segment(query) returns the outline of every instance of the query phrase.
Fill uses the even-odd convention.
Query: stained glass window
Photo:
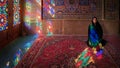
[[[19,4],[20,0],[13,0],[14,4],[14,16],[13,14],[14,18],[14,22],[13,25],[20,24],[20,2]]]
[[[8,28],[8,0],[0,0],[0,31],[2,31]]]

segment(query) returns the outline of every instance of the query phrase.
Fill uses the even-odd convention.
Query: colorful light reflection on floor
[[[10,47],[8,44],[8,48],[7,46],[3,51],[0,51],[4,53],[2,53],[0,53],[0,68],[12,68],[17,65],[20,60],[21,60],[23,56],[29,49],[35,40],[38,36],[39,35],[32,35],[30,36],[21,38],[10,43]],[[7,51],[7,54],[4,54],[6,53]],[[22,42],[19,42],[20,41]]]
[[[26,53],[28,51],[31,46],[33,42],[27,42],[24,46],[24,50],[18,49],[15,55],[14,56],[13,60],[15,60],[13,62],[15,67],[21,59],[25,52]],[[23,53],[23,51],[24,51],[24,52]]]
[[[91,63],[95,63],[94,62],[93,58],[92,53],[89,48],[85,48],[81,54],[79,55],[78,56],[75,60],[76,66],[76,68],[82,68],[87,66]]]
[[[103,49],[104,47],[100,45],[98,45],[98,47],[92,49],[92,50],[91,52],[91,48],[86,48],[83,50],[84,51],[80,53],[82,54],[78,55],[79,56],[75,59],[76,67],[77,68],[81,68],[88,67],[90,65],[95,64],[95,58],[98,58],[96,59],[101,60],[103,57]],[[93,55],[95,55],[94,59],[93,56]]]

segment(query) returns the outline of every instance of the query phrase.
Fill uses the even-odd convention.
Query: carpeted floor
[[[120,37],[116,36],[110,36],[106,37],[106,40],[108,40],[108,43],[105,47],[107,51],[110,55],[111,57],[119,68],[120,68],[120,59],[119,61],[120,57]]]
[[[53,37],[48,37],[40,39],[39,37],[35,42],[34,42],[32,46],[29,50],[23,57],[23,58],[18,64],[16,67],[17,68],[75,68],[75,64],[74,60],[87,46],[85,42],[85,41],[87,38],[88,37],[74,36],[51,36]],[[94,56],[95,64],[96,68],[119,68],[120,66],[120,60],[117,59],[120,59],[120,51],[119,47],[120,49],[119,42],[120,38],[119,37],[115,37],[107,36],[105,38],[108,42],[109,43],[105,46],[104,53],[102,59],[98,59],[93,55]]]

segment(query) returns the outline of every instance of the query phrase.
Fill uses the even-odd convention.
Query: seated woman
[[[94,17],[92,18],[92,22],[89,26],[88,31],[88,41],[87,42],[88,46],[93,47],[91,48],[95,48],[99,47],[99,49],[103,47],[101,46],[104,46],[106,42],[106,41],[102,39],[103,35],[103,31],[101,26],[98,21],[96,17]]]

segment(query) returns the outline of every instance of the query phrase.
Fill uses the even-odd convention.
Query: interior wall
[[[13,10],[10,9],[13,9],[13,1],[15,0],[10,1],[12,0],[8,0],[8,29],[1,31],[0,32],[0,51],[3,47],[7,46],[5,45],[7,44],[21,35],[22,30],[21,27],[21,23],[22,25],[23,21],[22,22],[20,17],[20,24],[18,24],[14,26],[13,25]],[[22,12],[20,8],[20,14],[21,12],[20,16],[21,18]],[[23,2],[20,0],[20,4],[21,3]],[[21,4],[20,7],[22,7]]]
[[[88,32],[88,27],[91,22],[91,20],[51,20],[52,22],[53,34],[56,35],[78,35],[87,36]],[[102,25],[103,31],[105,35],[119,35],[119,21],[111,21],[103,20],[99,20],[100,24]],[[44,24],[43,28],[44,26],[44,29],[43,30],[45,34],[47,34],[47,30],[45,29],[47,28],[46,24],[47,20],[43,20]]]
[[[97,17],[99,21],[102,26],[104,33],[104,34],[111,35],[118,35],[119,33],[119,23],[120,25],[119,16],[119,0],[114,0],[116,1],[112,0],[86,0],[85,3],[81,4],[79,4],[80,1],[84,1],[82,0],[71,0],[75,2],[73,4],[69,4],[69,0],[56,0],[53,2],[57,5],[54,6],[48,2],[47,1],[49,0],[43,0],[43,5],[42,3],[43,7],[41,8],[45,9],[47,8],[43,6],[45,5],[46,7],[46,3],[51,6],[52,6],[52,7],[55,11],[55,17],[51,17],[51,15],[47,12],[49,11],[41,10],[44,12],[41,12],[43,17],[42,24],[42,26],[43,34],[47,35],[47,30],[48,26],[47,26],[49,19],[52,23],[52,31],[54,35],[83,35],[87,36],[88,32],[88,26],[91,22],[91,20],[92,16],[96,16]],[[30,30],[25,30],[28,28],[24,28],[25,32],[29,33],[33,31]],[[36,11],[37,8],[40,8],[38,6],[34,7],[33,5],[34,10]],[[36,1],[33,1],[32,4],[37,5]],[[76,11],[72,10],[69,9],[77,9]],[[32,28],[36,28],[36,26],[32,26]],[[86,4],[88,2],[91,4]],[[36,24],[32,21],[31,23],[32,23]],[[35,29],[32,30],[35,31]],[[95,5],[93,6],[90,5]],[[76,5],[77,3],[77,7]],[[33,15],[32,17],[34,17]],[[79,12],[76,12],[77,11]]]
[[[43,17],[42,23],[43,23],[42,27],[43,29],[43,33],[46,34],[47,34],[47,23],[48,19],[52,21],[53,29],[53,34],[56,35],[56,34],[59,35],[83,35],[87,36],[88,28],[88,26],[91,22],[91,14],[90,14],[86,11],[90,11],[86,8],[90,8],[87,6],[83,6],[81,7],[80,5],[78,9],[82,9],[82,12],[78,12],[78,15],[76,14],[72,13],[74,12],[70,10],[71,7],[69,5],[67,1],[69,0],[64,0],[66,1],[65,4],[60,4],[60,7],[59,5],[55,7],[56,10],[61,12],[57,12],[55,13],[57,17],[53,18],[52,17],[51,19],[49,14],[46,15],[50,17]],[[108,0],[102,0],[102,2],[98,7],[97,11],[94,12],[96,12],[100,10],[101,10],[100,14],[102,15],[97,14],[97,15],[99,19],[99,21],[103,28],[104,32],[104,34],[113,35],[118,35],[120,30],[119,12],[119,7],[118,9],[119,3],[118,5],[119,1],[120,0],[115,0],[115,3],[116,4],[114,5],[118,7],[115,7],[115,10],[113,5],[112,10],[111,9],[110,4],[111,6],[112,1],[114,1],[114,0],[111,0],[108,2],[107,2]],[[8,23],[9,21],[8,29],[3,31],[0,31],[0,49],[2,48],[8,43],[18,37],[22,34],[24,34],[24,32],[29,32],[27,33],[32,32],[28,30],[24,25],[24,15],[25,15],[24,11],[25,5],[24,7],[25,0],[20,0],[21,5],[19,6],[21,7],[20,14],[21,20],[20,18],[21,24],[17,25],[13,27],[13,10],[10,9],[13,8],[13,2],[9,0],[8,1],[9,4],[8,9]],[[67,13],[66,9],[70,9],[68,10],[72,12]],[[55,0],[58,1],[65,1],[63,0]],[[74,9],[76,9],[75,6],[77,5],[73,5],[74,7]],[[66,13],[61,14],[62,11]],[[79,15],[82,14],[81,16],[78,16]],[[97,0],[96,0],[94,1],[99,1]],[[106,5],[104,4],[107,3]],[[66,6],[67,4],[67,8]],[[109,6],[107,6],[108,4]],[[85,14],[84,12],[85,10]],[[62,9],[63,8],[65,9]],[[59,10],[60,9],[62,10]],[[44,16],[44,13],[43,14]],[[93,14],[94,16],[94,13]],[[88,14],[90,15],[87,15]]]
[[[58,1],[60,0],[55,0],[55,2],[56,6],[51,7],[55,10],[55,17],[51,17],[49,13],[48,12],[48,11],[43,10],[43,22],[45,27],[43,27],[45,35],[46,33],[47,35],[47,29],[46,31],[47,26],[46,25],[48,20],[51,20],[52,22],[53,28],[53,32],[54,36],[55,34],[62,35],[60,34],[65,35],[83,35],[87,36],[88,32],[88,26],[91,22],[91,18],[94,16],[96,16],[97,17],[99,21],[102,26],[104,33],[104,34],[109,35],[119,35],[120,28],[119,13],[119,0],[70,0],[74,2],[75,3],[71,4],[70,5],[69,0],[64,0]],[[43,8],[45,8],[44,5],[44,3],[48,3],[47,0],[44,0],[43,4]],[[49,5],[53,6],[50,4],[49,4]],[[90,4],[87,4],[88,3]]]

